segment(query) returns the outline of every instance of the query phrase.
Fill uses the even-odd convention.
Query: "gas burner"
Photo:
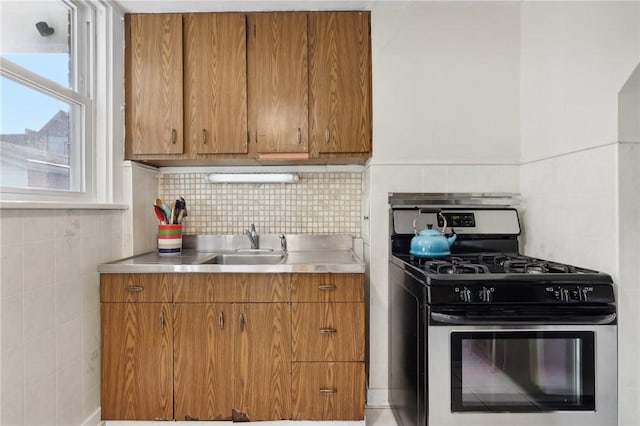
[[[524,273],[535,274],[558,273],[574,273],[578,272],[574,266],[534,259],[521,258],[523,259],[517,259],[505,261],[503,266],[506,273]]]
[[[491,254],[478,254],[478,262],[484,264],[493,265],[503,267],[506,262],[515,261],[523,261],[527,260],[530,261],[531,259],[524,256],[518,255],[498,253],[500,254],[489,253]]]
[[[476,263],[472,263],[468,260],[464,260],[458,257],[450,257],[443,259],[425,259],[420,263],[427,272],[439,274],[472,274],[489,273],[489,269],[484,265]]]

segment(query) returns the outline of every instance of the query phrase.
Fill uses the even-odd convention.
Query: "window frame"
[[[75,0],[62,1],[71,8],[71,33],[70,54],[72,62],[72,89],[61,85],[0,56],[0,75],[26,87],[66,103],[70,105],[71,126],[70,169],[70,190],[61,190],[34,188],[0,187],[0,203],[6,202],[85,203],[105,202],[109,200],[100,199],[97,189],[96,156],[98,140],[95,130],[96,109],[96,68],[97,54],[103,54],[107,52],[97,53],[98,41],[106,41],[106,32],[99,33],[95,30],[98,13],[98,5],[92,2],[83,2]]]

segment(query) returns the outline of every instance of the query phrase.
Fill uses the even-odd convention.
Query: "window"
[[[90,3],[85,1],[57,0],[53,1],[4,1],[2,5],[0,44],[0,95],[1,99],[0,140],[0,184],[3,200],[40,201],[95,201],[94,130],[93,92],[94,82],[92,60],[94,56],[95,35],[92,30],[94,10]]]

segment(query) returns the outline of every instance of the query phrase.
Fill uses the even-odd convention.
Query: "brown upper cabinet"
[[[127,15],[125,30],[127,39],[126,70],[126,157],[135,160],[162,160],[208,158],[206,154],[238,154],[247,156],[246,16],[240,13],[200,13],[196,14],[157,14]]]
[[[232,160],[239,164],[272,160],[283,162],[308,159],[317,163],[340,162],[362,162],[371,156],[371,86],[370,15],[367,11],[342,12],[286,12],[155,14],[127,15],[125,20],[126,56],[126,158],[162,165],[215,164],[219,160]]]
[[[318,157],[327,154],[347,154],[351,153],[366,154],[371,153],[371,62],[370,55],[369,12],[309,12],[309,38],[310,144],[312,157]]]
[[[252,116],[251,125],[258,155],[265,153],[296,153],[308,151],[308,60],[307,17],[306,13],[290,12],[252,13],[248,18],[251,35],[249,39],[249,92]]]
[[[183,114],[182,105],[183,95],[182,74],[183,70],[182,29],[182,14],[151,14],[149,15],[129,15],[125,25],[126,55],[125,95],[126,99],[126,158],[136,159],[135,155],[148,154],[183,154]]]
[[[184,44],[185,56],[184,60],[185,138],[191,154],[206,154],[247,153],[247,95],[246,72],[246,18],[244,14],[234,13],[199,13],[184,15]]]

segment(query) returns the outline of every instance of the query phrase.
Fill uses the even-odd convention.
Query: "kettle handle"
[[[418,213],[416,216],[413,220],[413,224],[414,234],[418,236],[418,232],[416,226],[416,221],[419,216],[423,213],[434,213],[438,215],[443,219],[444,225],[442,228],[441,233],[444,234],[447,227],[447,222],[446,217],[442,214],[442,210],[439,208],[420,208],[418,209]]]

